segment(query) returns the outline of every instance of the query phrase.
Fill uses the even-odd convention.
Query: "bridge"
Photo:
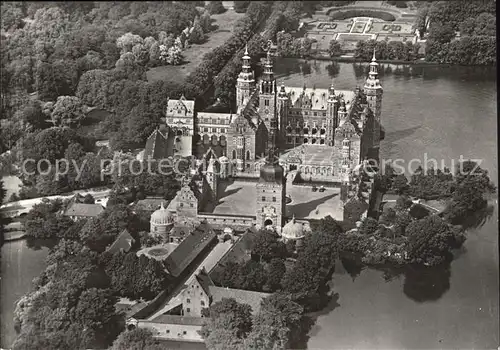
[[[73,196],[78,193],[83,196],[90,194],[93,196],[96,201],[103,200],[108,196],[111,190],[109,188],[104,190],[88,190],[76,191],[70,194],[58,195],[21,200],[4,204],[5,205],[0,206],[0,214],[6,217],[12,217],[24,216],[37,204],[42,203],[44,199],[50,200],[59,199],[69,199]]]

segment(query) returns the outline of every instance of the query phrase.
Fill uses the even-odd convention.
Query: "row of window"
[[[303,142],[301,143],[307,144],[309,143],[309,139],[307,138],[301,139],[303,138],[297,137],[295,139],[295,143],[297,144]],[[318,144],[323,145],[325,144],[325,140],[323,139],[319,139],[319,143],[317,139],[312,139],[311,142],[311,144]],[[287,137],[287,143],[289,144],[293,144],[293,138],[291,137]]]
[[[227,128],[215,128],[203,127],[198,127],[198,132],[213,133],[225,133],[226,129]]]
[[[200,302],[201,306],[205,306],[205,303],[202,299]],[[189,304],[191,302],[189,298],[185,301]],[[189,312],[190,312],[190,308],[187,308],[186,311]]]
[[[186,335],[187,333],[187,331],[183,331],[183,333],[181,334]],[[168,330],[167,328],[166,333],[169,334],[170,332],[169,328]]]
[[[309,114],[309,112],[307,111],[301,112],[303,111],[295,111],[291,110],[290,113],[290,115],[296,115],[298,116],[303,115],[308,116]],[[322,114],[319,116],[323,116],[326,117],[327,113],[325,112],[311,112],[311,115],[316,117],[318,114]]]
[[[202,124],[218,124],[225,125],[229,124],[229,120],[227,119],[209,118],[199,118],[199,123]]]
[[[295,128],[295,133],[300,134],[309,134],[310,129],[306,127],[307,128],[301,129],[300,127],[296,127],[298,128]],[[287,133],[292,133],[293,131],[292,127],[288,126],[286,129]],[[318,133],[318,129],[316,128],[312,128],[311,131],[312,134],[316,134]],[[326,133],[326,129],[322,128],[319,131],[320,134],[323,135]]]
[[[272,197],[272,202],[276,202],[277,201],[276,197]],[[262,196],[262,201],[265,202],[266,201],[266,197],[264,196]]]

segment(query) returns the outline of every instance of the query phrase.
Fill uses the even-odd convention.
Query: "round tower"
[[[168,239],[168,235],[174,223],[174,218],[172,213],[165,208],[162,201],[160,208],[152,213],[150,220],[150,232],[155,236],[162,236]]]

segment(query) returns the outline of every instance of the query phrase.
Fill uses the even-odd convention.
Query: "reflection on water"
[[[16,302],[25,294],[31,290],[33,278],[38,277],[45,268],[45,259],[49,252],[49,248],[54,246],[54,242],[43,240],[31,240],[28,244],[28,240],[18,240],[20,241],[6,242],[1,249],[1,274],[2,278],[1,289],[1,335],[1,347],[6,348],[10,347],[16,336],[13,320],[13,316]]]

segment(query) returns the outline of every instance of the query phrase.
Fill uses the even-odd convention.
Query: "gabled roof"
[[[144,153],[144,159],[150,158],[159,160],[167,158],[173,154],[173,142],[169,141],[169,136],[162,133],[159,129],[155,129],[151,135],[147,139],[145,148]]]
[[[319,88],[289,87],[285,87],[285,91],[289,97],[293,107],[299,107],[302,103],[307,103],[311,105],[313,110],[322,110],[326,111],[327,107],[327,102],[329,94],[329,90],[324,88]],[[346,104],[346,110],[350,110],[351,102],[354,98],[354,91],[346,90],[335,90],[337,96],[342,94]]]
[[[161,315],[149,322],[155,323],[170,324],[182,325],[201,326],[207,321],[207,319],[202,317],[191,317],[187,316],[169,315]]]
[[[72,216],[91,217],[95,217],[102,213],[104,210],[103,206],[99,204],[92,204],[76,203],[72,203],[67,209],[64,215],[67,216]]]
[[[234,299],[239,303],[246,304],[250,305],[252,309],[252,313],[257,313],[260,309],[261,300],[271,295],[271,294],[238,289],[234,289],[214,286],[209,287],[210,294],[212,298],[212,303],[221,301],[224,298],[230,299],[230,298]]]
[[[128,231],[127,229],[124,229],[119,235],[116,239],[107,250],[108,252],[113,253],[113,254],[121,251],[128,252],[131,248],[135,240]]]
[[[183,94],[180,99],[176,100],[177,99],[170,99],[168,100],[166,113],[167,115],[174,112],[177,108],[181,108],[186,114],[190,115],[194,114],[194,110],[195,102],[194,100],[187,100]]]
[[[211,242],[216,238],[216,234],[209,224],[205,223],[201,223],[194,231],[189,234],[169,256],[165,259],[164,263],[166,268],[171,275],[177,278],[191,263],[208,245]]]

